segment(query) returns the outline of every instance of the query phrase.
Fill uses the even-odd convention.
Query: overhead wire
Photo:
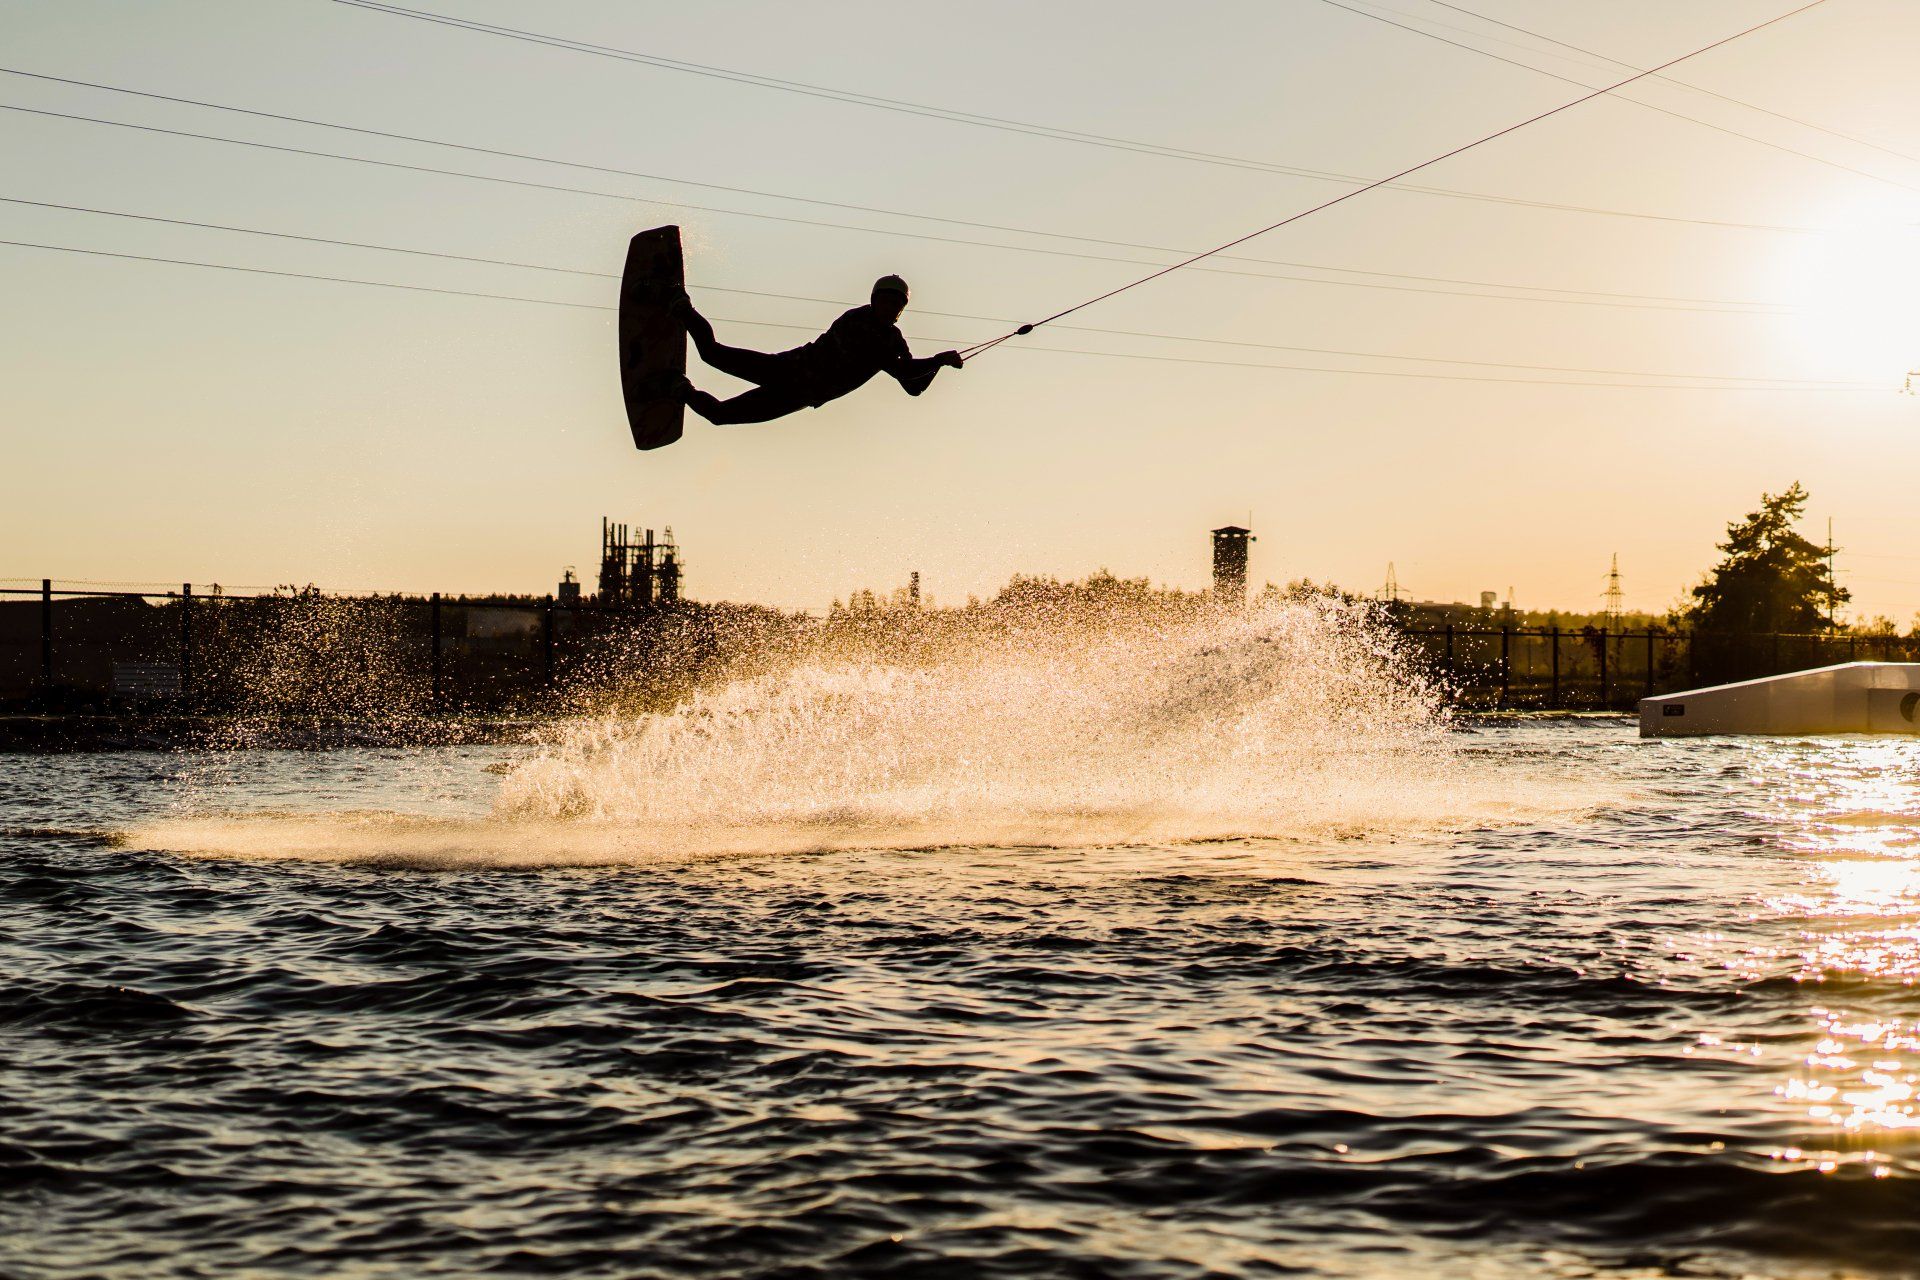
[[[1178,263],[1171,264],[1037,321],[1028,323],[987,342],[976,344],[960,353],[963,360],[982,354],[1016,337],[1161,278],[1224,251],[1338,205],[1394,181],[1504,137],[1652,75],[1825,4],[1828,0],[1812,0],[1805,4],[1634,75],[1615,84],[1600,88],[1442,153],[1357,190],[1346,193],[1299,212]]]
[[[1920,195],[1920,187],[1722,125],[1635,98],[1617,97],[1618,101],[1684,121],[1846,173]],[[1319,0],[1324,4],[1493,60],[1584,88],[1595,88],[1586,82],[1428,31],[1344,0]],[[1631,70],[1640,70],[1632,64],[1607,59]]]
[[[744,72],[415,9],[374,0],[330,0],[345,6],[533,44],[770,89],[959,123],[1170,158],[1352,185],[1368,183],[1362,176],[1177,147],[957,110]],[[1447,198],[1492,202],[1546,210],[1766,232],[1813,233],[1824,229],[1656,214],[1413,184],[1394,184],[1394,189]]]
[[[1045,324],[1051,323],[1068,314],[1083,307],[1093,305],[1094,302],[1103,300],[1127,289],[1135,287],[1170,271],[1190,266],[1197,262],[1210,257],[1224,256],[1221,249],[1214,249],[1190,257],[1180,262],[1162,268],[1158,271],[1135,282],[1091,300],[1069,309],[1045,320],[1036,323]],[[212,141],[223,141],[237,143],[241,145],[264,146],[274,150],[289,150],[300,154],[319,155],[334,159],[349,160],[377,164],[385,166],[417,169],[421,166],[396,165],[392,162],[370,160],[364,157],[339,156],[331,153],[321,153],[299,148],[287,148],[266,144],[254,143],[246,140],[221,138],[213,135],[185,134],[181,131],[158,129],[152,131],[200,138]],[[1135,333],[1131,331],[1111,330],[1088,330],[1094,332],[1103,332],[1140,337],[1153,337],[1167,340],[1213,342],[1221,342],[1226,340],[1214,340],[1185,337],[1181,335],[1152,335]],[[1344,195],[1306,212],[1309,213],[1314,212],[1321,208],[1331,207],[1331,205],[1339,203],[1348,198],[1390,183],[1395,179],[1388,180],[1372,183],[1357,190]],[[339,0],[339,2],[352,4],[356,7],[371,8],[386,11],[404,13],[410,16],[424,16],[415,11],[408,11],[400,10],[398,6],[379,5],[364,3],[360,0]],[[556,303],[552,300],[510,297],[503,295],[485,294],[466,291],[440,291],[456,293],[465,296],[498,297],[504,300],[511,300],[548,303],[550,305],[569,305],[562,303]],[[583,192],[583,194],[607,195],[613,198],[635,200],[640,202],[661,204],[671,207],[680,207],[701,209],[701,206],[679,205],[671,202],[648,200],[642,197],[622,196],[598,192]],[[518,153],[509,153],[497,151],[487,148],[467,147],[464,149],[489,152],[493,154],[500,154],[512,156],[513,158],[541,160],[552,163],[571,163],[573,162],[548,161],[543,157],[533,157]],[[1388,359],[1399,359],[1422,360],[1429,359],[1424,357],[1403,357],[1373,353],[1348,353],[1326,351],[1322,353],[1333,354],[1358,354],[1365,358]],[[1655,72],[1643,72],[1629,80],[1621,81],[1619,85],[1610,86],[1606,89],[1598,90],[1587,99],[1582,99],[1578,101],[1585,101],[1591,98],[1611,91],[1632,82],[1632,79],[1638,79],[1645,75],[1651,75]],[[442,143],[437,140],[411,138],[404,135],[382,134],[381,136],[395,137],[410,141],[422,141],[434,145],[444,145],[460,147],[465,144],[449,143]],[[488,175],[465,174],[453,171],[437,170],[428,170],[432,172],[442,172],[447,173],[451,176],[475,178],[482,180],[497,181],[501,180]],[[516,266],[532,266],[536,269],[546,269],[533,264],[520,264],[507,262],[500,260],[489,260],[468,258],[467,261],[485,261],[493,265]],[[371,284],[383,287],[411,288],[413,286],[396,285],[386,282],[341,280],[342,283],[354,283]],[[707,210],[708,211],[725,214],[732,214],[742,216],[770,218],[774,215],[759,215],[736,210],[715,210]],[[87,117],[80,117],[54,112],[38,112],[31,109],[13,108],[20,110],[26,110],[33,114],[51,115],[71,119],[93,119]],[[334,126],[318,122],[299,120],[300,123],[319,123],[324,127],[336,127],[352,129],[357,132],[381,134],[381,131],[356,129],[352,126]],[[1405,171],[1395,177],[1404,177],[1446,157],[1439,157],[1434,160]],[[398,252],[409,252],[406,250],[394,249],[390,246],[382,246],[362,244],[355,244],[348,247],[387,249]],[[130,125],[125,122],[100,120],[94,119],[94,123],[119,125],[125,127],[143,128],[147,126]],[[896,234],[913,235],[913,233],[905,233],[893,232],[880,228],[844,228],[847,229],[869,231],[877,231],[884,234]],[[993,228],[996,229],[1007,230],[1025,234],[1053,235],[1058,233],[1033,232],[1019,228]],[[260,234],[276,235],[282,233],[264,232],[258,232],[257,229],[236,228],[216,226],[214,229],[250,231]],[[1235,343],[1231,345],[1237,345],[1283,349],[1294,349],[1281,347],[1276,344]],[[985,344],[977,344],[976,348],[968,349],[975,350],[988,349],[1006,339],[1004,337]],[[1567,103],[1534,119],[1540,119],[1578,103]],[[231,108],[245,113],[272,117],[275,113],[254,112],[244,108]],[[553,184],[521,184],[538,186],[548,189],[580,190],[581,189],[558,188]],[[1127,353],[1077,352],[1071,352],[1075,354],[1100,355],[1123,355]],[[209,105],[214,106],[218,109],[228,109],[215,104],[208,104],[182,99],[172,99],[176,101],[185,101],[195,105]],[[1691,375],[1627,374],[1623,376],[1656,376],[1661,377],[1684,376],[1693,376]],[[1018,250],[1026,247],[1023,246],[995,245],[986,245],[989,247]],[[876,212],[894,214],[897,216],[924,217],[927,215],[898,215],[896,211],[874,210],[865,210]],[[35,73],[24,72],[19,74],[23,74],[37,78],[58,80],[63,78],[39,76]],[[1814,0],[1814,4],[1804,5],[1802,10],[1795,10],[1796,13],[1815,7],[1824,0]],[[1253,233],[1253,235],[1263,234],[1267,231],[1287,224],[1283,222],[1276,224],[1272,227],[1264,229],[1260,232]],[[1492,362],[1470,362],[1440,361],[1446,363],[1456,363],[1471,364],[1478,363],[1491,366]],[[1264,273],[1239,273],[1232,274],[1255,274],[1263,278],[1285,278],[1271,276]],[[1239,241],[1232,242],[1223,248],[1231,247],[1254,237],[1251,235]],[[1534,286],[1516,286],[1490,285],[1485,287],[1492,287],[1537,288]],[[223,264],[209,264],[181,263],[181,265],[201,265],[218,267]],[[1339,4],[1337,0],[1326,0],[1326,2],[1334,4],[1338,7],[1349,8],[1343,4]],[[1486,56],[1498,58],[1500,55],[1488,54],[1483,50],[1474,50],[1474,52],[1479,52]],[[299,239],[319,239],[314,237],[287,236],[284,238]],[[1537,67],[1527,67],[1541,74],[1553,75],[1553,73],[1540,71]],[[103,87],[118,91],[117,87],[107,86],[88,85],[87,87]],[[1328,281],[1307,281],[1305,282],[1318,283],[1352,283],[1350,282],[1329,282]],[[1172,357],[1139,357],[1151,359],[1180,359]],[[774,220],[785,221],[795,221],[804,222],[805,220],[774,218]],[[1018,332],[1029,332],[1033,326],[1024,326]],[[1771,25],[1769,21],[1749,30],[1757,30],[1764,26]],[[592,168],[605,168],[601,166],[579,165],[575,167]],[[1286,221],[1292,221],[1305,216],[1305,212]],[[943,237],[918,237],[914,238],[941,239],[950,239]],[[1779,21],[1792,14],[1787,14],[1770,21]],[[1499,296],[1497,295],[1470,294],[1465,296]],[[267,272],[267,274],[300,274],[292,273]],[[1085,328],[1082,326],[1061,326],[1065,328]],[[1502,136],[1497,134],[1480,141],[1490,141],[1492,137]],[[936,219],[940,221],[953,222],[957,220],[945,219]],[[85,210],[89,212],[106,212],[111,213],[111,211]],[[1378,15],[1363,13],[1363,16],[1377,17]],[[165,97],[168,95],[140,95],[144,96]],[[1449,154],[1458,154],[1458,150],[1464,150],[1468,148],[1461,148]],[[1528,367],[1526,366],[1509,366],[1501,365],[1500,367]],[[440,256],[458,257],[458,255],[433,255]],[[829,204],[834,202],[814,202],[812,203]],[[837,206],[844,207],[864,208],[860,206]],[[968,224],[972,225],[981,225],[992,226],[992,224]],[[62,246],[42,246],[52,248],[59,248]],[[80,83],[84,84],[87,82],[80,82],[66,81],[70,83]],[[1363,273],[1367,274],[1391,274],[1389,273]],[[1361,13],[1362,11],[1355,9],[1350,11]],[[1531,366],[1535,368],[1545,368],[1545,366]],[[1429,35],[1432,33],[1418,32],[1420,34]],[[127,215],[126,216],[140,217],[143,215]],[[713,186],[718,184],[695,184]],[[642,175],[650,177],[657,177],[657,175]],[[605,274],[603,273],[580,273],[584,274]],[[571,270],[563,268],[555,268],[559,270]],[[1477,146],[1479,142],[1468,145]],[[1482,282],[1470,282],[1478,285]],[[1676,59],[1675,62],[1681,61],[1685,59]],[[1138,246],[1141,247],[1154,248],[1150,246]],[[1067,255],[1071,256],[1087,256],[1085,255]],[[1618,372],[1616,371],[1598,371],[1602,372]],[[1256,258],[1254,261],[1265,261]],[[1511,132],[1512,128],[1503,132]],[[789,296],[787,295],[770,295],[774,296]],[[1566,77],[1554,77],[1557,78],[1566,79]],[[669,181],[675,181],[671,179],[662,179]],[[1086,239],[1082,237],[1073,237],[1080,239]],[[1308,349],[1307,350],[1322,350],[1322,349]],[[629,172],[616,170],[615,172]],[[162,221],[168,221],[164,219],[156,219]],[[1580,83],[1576,80],[1571,83]],[[279,118],[291,118],[289,117],[275,117]],[[203,226],[212,224],[199,224]],[[821,224],[808,224],[812,226]],[[1109,243],[1121,243],[1119,242],[1105,242]],[[1336,268],[1335,270],[1348,270]],[[1515,65],[1527,65],[1515,63]],[[140,91],[128,91],[138,93]],[[465,24],[453,24],[457,25],[467,25]],[[1513,126],[1516,128],[1524,126]],[[1817,159],[1819,157],[1808,157]],[[1864,175],[1868,176],[1878,176],[1876,175]],[[1138,264],[1142,265],[1152,265],[1150,264]],[[1413,28],[1406,28],[1413,31]],[[1709,48],[1718,46],[1708,46]],[[1523,123],[1533,123],[1529,121]],[[1449,41],[1446,43],[1455,43]],[[1705,52],[1701,50],[1696,52]],[[1670,63],[1665,65],[1674,65]],[[732,190],[741,190],[736,188]],[[1736,37],[1728,37],[1731,39]],[[1168,252],[1172,251],[1161,250]],[[1500,60],[1509,61],[1504,59]]]
[[[918,114],[955,122],[994,126],[1066,140],[1093,142],[1187,158],[1269,169],[1295,176],[1362,182],[1355,176],[1206,151],[929,104],[695,62],[405,6],[385,0],[333,0],[349,7],[572,51],[589,53],[674,71],[818,97],[844,103]],[[1908,159],[1915,159],[1892,149],[1770,109],[1678,81],[1671,82],[1748,109]],[[1624,66],[1619,60],[1448,3],[1443,7],[1548,42],[1589,57]]]
[[[1536,56],[1554,58],[1590,71],[1605,71],[1611,75],[1611,69],[1597,65],[1594,57],[1574,57],[1567,53],[1554,53],[1532,44],[1491,34],[1482,28],[1470,27],[1457,22],[1448,22],[1428,13],[1416,13],[1375,0],[1364,0],[1370,9],[1389,13],[1433,27],[1454,32]]]
[[[0,195],[0,204],[101,216],[174,226],[242,234],[307,243],[399,254],[456,262],[618,280],[618,273],[433,250],[203,221]]]
[[[104,126],[311,158],[327,159],[390,170],[427,174],[515,187],[793,225],[890,236],[924,242],[970,246],[1017,253],[1138,266],[1158,265],[1143,260],[1029,245],[1012,244],[880,227],[872,227],[662,199],[655,197],[362,156],[12,104],[0,102],[0,111]],[[1220,267],[1201,267],[1203,272],[1251,279],[1422,294],[1659,311],[1685,311],[1719,314],[1752,314],[1741,309],[1769,304],[1692,304],[1618,301],[1601,298],[1555,298],[1472,292],[1458,289],[1355,280],[1331,280],[1308,276]],[[1535,286],[1490,286],[1528,289]]]
[[[1054,346],[1011,348],[1017,352],[1040,352],[1220,367],[1262,369],[1299,372],[1348,373],[1370,376],[1498,383],[1513,385],[1549,385],[1571,387],[1624,387],[1647,390],[1746,391],[1845,391],[1886,393],[1890,387],[1872,384],[1825,387],[1805,385],[1737,386],[1674,383],[1663,384],[1484,377],[1395,370],[1350,370],[1256,362],[1242,362],[1117,352],[1094,351]]]
[[[0,204],[88,215],[423,258],[617,281],[618,273],[300,233],[1,195]],[[1307,346],[1063,324],[1061,330],[1148,340],[1167,341],[1369,359],[1392,360],[1526,371],[1649,378],[1664,378],[1763,383],[1790,381],[1800,385],[1857,387],[1861,384],[1811,379],[1679,373],[1470,360]],[[852,306],[852,301],[700,284],[713,292],[828,306]],[[999,324],[1013,322],[1007,317],[918,309],[918,314],[936,318]],[[511,295],[485,294],[501,300],[523,300]]]
[[[1193,252],[1188,249],[943,216],[662,175],[618,167],[336,122],[2,66],[0,74],[43,82],[408,143],[412,143],[508,159],[842,210],[985,230],[1174,255]],[[1288,268],[1492,289],[1528,290],[1630,301],[1650,301],[1722,306],[1765,305],[1715,299],[1574,289],[1368,270],[1238,255],[1221,255],[1222,260]]]
[[[1637,69],[1636,65],[1608,55],[1444,0],[1425,0],[1430,4],[1567,51],[1558,55],[1528,43],[1492,35],[1482,28],[1442,21],[1427,13],[1414,13],[1373,0],[1361,0],[1371,11],[1391,13],[1411,21],[1502,45],[1534,56],[1557,57],[1586,69],[1611,74],[1614,68]],[[1920,158],[1884,145],[1743,99],[1669,76],[1649,77],[1666,85],[1711,98],[1751,112],[1858,145],[1919,166]],[[1622,99],[1644,106],[1652,105],[1638,99]],[[1695,117],[1685,117],[1701,124]]]
[[[1885,391],[1874,384],[1814,384],[1782,379],[1779,385],[1727,385],[1705,381],[1649,383],[1532,378],[1514,378],[1401,370],[1348,369],[1322,366],[1223,361],[1048,346],[1018,348],[1023,351],[1192,365],[1359,376],[1522,385],[1686,391],[1759,392],[1790,392]],[[40,250],[114,260],[208,269],[226,272],[396,290],[404,292],[533,304],[569,309],[613,313],[617,306],[554,299],[268,268],[1,238],[0,246]],[[814,333],[815,326],[725,317],[711,317],[725,323]],[[914,341],[950,342],[954,339],[922,334],[911,334]]]
[[[612,311],[618,309],[609,306],[529,296],[421,285],[324,274],[211,262],[1,238],[0,245],[130,261],[191,267],[282,278],[325,282],[448,296],[534,304],[573,309]]]
[[[1012,233],[1166,252],[1183,252],[1156,246],[913,212],[669,176],[618,167],[372,128],[161,93],[1,66],[0,73],[42,81],[161,101],[392,140],[454,149],[473,153],[745,195],[790,201],[823,207]],[[1313,264],[1277,263],[1289,266],[1305,266]]]
[[[1662,75],[1654,78],[1671,85],[1858,145],[1919,166],[1920,157],[1847,132],[1775,110],[1677,78]],[[1619,66],[1633,69],[1631,64],[1587,48],[1491,16],[1446,0],[1425,0],[1430,4],[1462,14],[1480,21],[1525,35],[1531,38]]]
[[[369,0],[333,0],[349,7],[571,52],[582,53],[668,70],[847,104],[1064,141],[1074,141],[1134,152],[1324,180],[1346,180],[1343,175],[1275,162],[1178,147],[937,106],[676,59],[534,31]]]

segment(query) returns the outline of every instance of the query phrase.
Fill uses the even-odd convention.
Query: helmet
[[[873,286],[872,292],[875,296],[884,292],[897,293],[903,300],[909,296],[909,291],[906,283],[900,276],[889,274],[878,279]]]

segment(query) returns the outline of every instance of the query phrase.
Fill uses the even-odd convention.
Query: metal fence
[[[64,705],[216,707],[254,698],[293,701],[300,695],[363,684],[385,698],[425,709],[510,706],[552,687],[600,636],[634,633],[649,611],[546,598],[326,596],[311,592],[230,594],[182,585],[176,592],[62,588],[45,579],[38,588],[0,588],[0,702]]]
[[[1641,697],[1857,660],[1920,661],[1920,637],[1875,634],[1723,633],[1680,631],[1448,626],[1401,628],[1431,672],[1443,680],[1455,701],[1467,707],[1541,709],[1627,709]]]
[[[623,672],[648,677],[650,638],[658,636],[663,611],[603,606],[594,601],[460,596],[324,596],[313,592],[230,594],[183,585],[176,591],[68,589],[44,579],[38,588],[0,588],[0,703],[56,709],[62,706],[214,708],[261,702],[296,707],[303,696],[317,703],[357,687],[386,704],[429,710],[538,708],[557,685],[596,668],[616,642]],[[1625,709],[1643,696],[1854,660],[1920,661],[1920,637],[1852,634],[1718,634],[1680,631],[1401,625],[1414,654],[1464,708]]]

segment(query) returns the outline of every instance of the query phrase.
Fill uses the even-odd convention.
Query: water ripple
[[[1920,760],[1911,745],[1869,741],[1637,743],[1621,719],[1479,726],[1446,769],[1464,795],[1487,776],[1578,779],[1581,804],[1517,805],[1512,787],[1469,823],[1189,842],[1167,835],[1079,846],[763,849],[744,857],[610,858],[604,832],[578,867],[547,865],[575,828],[556,816],[536,859],[515,856],[516,823],[490,814],[505,748],[246,755],[224,760],[217,804],[247,841],[291,823],[298,857],[264,859],[228,846],[167,852],[123,835],[175,821],[195,764],[110,756],[18,760],[0,786],[0,1274],[19,1280],[219,1275],[840,1277],[1691,1276],[1910,1274],[1920,1240]],[[384,831],[433,855],[383,863],[366,855]]]

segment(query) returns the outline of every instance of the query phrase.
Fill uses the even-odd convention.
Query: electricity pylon
[[[1618,562],[1618,552],[1613,553],[1607,588],[1605,595],[1605,613],[1608,630],[1619,630],[1623,613],[1623,593]]]

